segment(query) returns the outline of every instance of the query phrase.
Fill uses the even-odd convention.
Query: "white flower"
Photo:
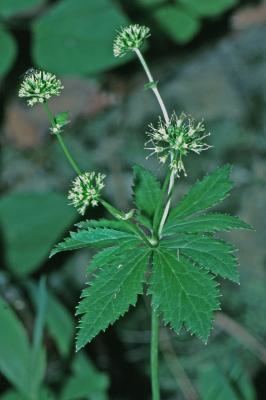
[[[205,134],[205,128],[203,122],[196,123],[192,118],[183,113],[179,117],[173,112],[169,124],[166,124],[160,117],[157,128],[151,124],[147,133],[149,137],[149,141],[145,144],[145,148],[153,152],[149,155],[157,154],[160,162],[164,164],[169,160],[169,166],[175,173],[178,178],[182,172],[186,177],[186,172],[183,161],[183,157],[187,155],[189,151],[199,154],[203,151],[212,147],[202,141],[211,134],[209,133]]]
[[[43,103],[50,99],[53,96],[59,96],[63,87],[61,81],[57,79],[55,75],[48,72],[43,71],[34,69],[31,69],[25,73],[24,78],[19,90],[19,97],[23,97],[28,98],[27,104],[31,107],[37,103]]]
[[[146,39],[150,36],[150,28],[143,26],[137,25],[130,25],[121,29],[121,30],[117,36],[114,41],[113,51],[115,57],[121,57],[129,52],[141,47]]]
[[[97,206],[100,198],[100,193],[104,186],[103,182],[105,175],[99,173],[97,174],[94,172],[86,172],[76,177],[74,181],[71,189],[69,192],[68,199],[71,200],[71,204],[75,206],[80,214],[84,215],[85,211],[88,206],[93,206],[91,207]]]

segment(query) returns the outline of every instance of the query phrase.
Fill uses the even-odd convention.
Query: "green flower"
[[[86,172],[76,177],[74,181],[71,189],[69,192],[68,198],[73,206],[77,208],[78,212],[83,216],[88,205],[93,207],[98,205],[100,197],[100,193],[104,186],[103,182],[105,175],[99,173],[97,174],[94,172]]]
[[[143,45],[144,41],[150,36],[150,30],[148,27],[137,25],[131,25],[122,29],[117,36],[114,41],[113,51],[115,57],[121,57],[129,52],[139,48]]]
[[[57,79],[55,75],[48,72],[38,70],[34,69],[31,69],[25,73],[24,78],[19,90],[19,97],[23,97],[28,98],[27,102],[30,107],[37,103],[43,103],[48,100],[53,96],[59,96],[63,87],[61,81]]]
[[[164,164],[168,161],[170,167],[175,173],[177,177],[180,177],[180,173],[183,173],[186,177],[186,170],[183,161],[183,157],[187,155],[190,151],[199,154],[203,151],[212,147],[202,141],[211,134],[210,133],[206,133],[204,125],[202,121],[197,123],[190,117],[183,113],[179,117],[173,112],[168,125],[160,117],[157,127],[155,127],[151,124],[147,133],[149,140],[145,145],[147,150],[153,150],[150,155],[157,154],[160,162]]]

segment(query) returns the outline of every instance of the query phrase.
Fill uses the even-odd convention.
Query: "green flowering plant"
[[[88,286],[83,290],[77,312],[80,317],[76,345],[77,350],[81,349],[101,331],[106,329],[129,310],[130,305],[136,305],[138,295],[144,294],[144,282],[148,287],[147,294],[151,299],[151,383],[153,400],[160,400],[158,363],[159,327],[161,323],[169,325],[178,335],[183,327],[206,343],[211,331],[215,311],[220,309],[220,289],[215,279],[218,275],[239,284],[238,264],[234,246],[216,237],[216,232],[237,229],[251,229],[251,227],[236,217],[209,210],[228,196],[233,185],[230,179],[231,165],[226,165],[218,168],[197,182],[177,204],[173,204],[172,197],[175,182],[183,175],[187,175],[184,163],[185,157],[191,152],[198,154],[212,147],[204,141],[209,136],[202,121],[198,122],[183,113],[179,116],[175,113],[169,116],[155,81],[140,49],[149,35],[149,29],[143,26],[133,25],[121,29],[114,41],[114,56],[123,56],[129,52],[134,52],[140,60],[148,79],[148,86],[157,98],[162,113],[157,126],[149,125],[147,133],[148,138],[145,148],[158,156],[159,160],[166,168],[166,175],[162,186],[151,172],[138,165],[133,168],[134,181],[133,192],[134,208],[126,212],[119,210],[104,200],[104,174],[92,172],[82,172],[66,146],[61,135],[65,124],[69,122],[68,113],[63,113],[53,116],[48,106],[48,100],[62,91],[62,84],[55,76],[47,72],[31,71],[30,75],[26,76],[19,92],[19,96],[29,98],[28,105],[42,103],[51,123],[51,131],[57,138],[67,158],[77,175],[67,197],[82,216],[88,207],[102,204],[114,219],[85,220],[77,224],[76,231],[52,249],[51,256],[61,252],[90,247],[99,249],[98,253],[93,257],[88,270],[92,274]]]

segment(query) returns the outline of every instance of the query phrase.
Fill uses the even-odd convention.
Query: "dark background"
[[[48,359],[41,384],[50,390],[38,398],[140,400],[150,399],[149,372],[149,304],[139,299],[138,306],[117,323],[99,336],[83,351],[84,357],[106,375],[88,375],[85,384],[73,370],[73,364],[77,357],[74,353],[74,311],[86,279],[85,271],[93,252],[83,251],[60,255],[48,261],[49,251],[80,218],[67,204],[66,196],[73,174],[49,130],[49,124],[41,107],[28,108],[16,95],[24,72],[32,66],[45,69],[57,74],[66,86],[61,96],[51,101],[53,111],[70,111],[71,123],[64,134],[65,140],[83,169],[100,171],[107,175],[105,193],[108,200],[126,211],[131,207],[132,164],[138,163],[150,169],[162,179],[165,174],[155,158],[145,159],[147,154],[143,147],[147,125],[157,120],[160,110],[151,92],[143,89],[146,79],[137,59],[115,61],[112,57],[112,40],[123,21],[149,25],[152,32],[145,54],[169,111],[186,112],[198,119],[204,118],[207,128],[212,134],[209,141],[213,148],[199,157],[189,157],[186,163],[189,178],[178,180],[175,196],[179,198],[197,178],[227,162],[234,165],[232,176],[235,186],[232,195],[223,203],[223,211],[236,214],[256,228],[256,232],[239,232],[225,235],[239,248],[241,286],[222,281],[222,312],[217,315],[208,347],[183,332],[179,337],[165,328],[161,328],[161,377],[162,399],[245,400],[264,399],[266,391],[266,350],[263,344],[266,338],[265,301],[266,176],[265,97],[265,36],[266,7],[263,1],[233,1],[219,10],[199,11],[191,8],[191,2],[159,0],[119,1],[73,1],[69,12],[68,1],[37,1],[14,10],[0,6],[0,67],[1,193],[0,207],[1,253],[0,294],[22,324],[26,335],[32,340],[38,302],[37,284],[46,275],[49,299],[43,344]],[[0,399],[33,399],[9,392],[19,388],[5,371],[8,360],[24,364],[19,352],[6,358],[0,346]],[[67,397],[61,395],[71,376],[75,376],[78,387],[84,387],[85,393]],[[1,323],[2,348],[7,346],[5,339],[11,335],[9,326]],[[97,218],[106,214],[99,206],[87,212],[86,218]],[[54,15],[62,2],[66,7],[57,21]],[[1,29],[9,38],[9,44],[1,44]],[[171,18],[162,16],[166,7],[172,7]],[[93,381],[99,382],[98,389],[90,388]]]

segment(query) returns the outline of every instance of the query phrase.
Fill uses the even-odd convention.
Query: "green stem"
[[[151,332],[151,349],[150,353],[151,373],[152,395],[152,400],[160,400],[159,376],[158,369],[158,356],[159,334],[159,319],[155,311],[153,309],[152,311]]]
[[[170,123],[170,119],[164,103],[161,96],[159,92],[156,84],[154,80],[150,70],[141,52],[137,47],[135,50],[135,52],[139,59],[147,76],[150,83],[153,84],[152,89],[156,97],[159,104],[166,123],[167,125]]]
[[[76,162],[75,162],[67,148],[62,137],[60,133],[57,133],[56,136],[61,147],[65,155],[75,172],[79,175],[83,174],[82,173]]]
[[[164,103],[156,85],[150,70],[141,52],[138,48],[134,49],[134,50],[140,61],[147,76],[150,83],[153,84],[152,89],[157,99],[159,104],[167,126],[170,124],[170,119]],[[170,195],[166,204],[158,230],[158,237],[160,238],[161,236],[162,230],[167,218],[170,209],[171,201],[171,195],[173,188],[175,179],[175,175],[173,171],[172,171],[169,182],[168,191],[167,190],[168,195]],[[154,232],[155,235],[157,232]],[[171,154],[171,158],[172,160],[172,156]]]
[[[175,174],[173,170],[172,170],[169,183],[168,189],[168,193],[169,197],[164,210],[161,221],[159,226],[158,233],[158,237],[161,238],[161,234],[165,223],[170,209],[171,201],[171,196],[174,185],[175,179]]]
[[[117,219],[121,221],[121,220],[128,225],[131,229],[133,231],[150,247],[151,247],[151,243],[146,236],[139,227],[130,221],[128,220],[124,220],[124,213],[117,209],[107,202],[105,200],[101,199],[100,201],[107,211]]]
[[[64,141],[60,133],[56,133],[58,134],[55,134],[60,145],[64,153],[70,164],[76,173],[79,175],[82,173],[76,162],[75,162],[68,149],[64,142]],[[47,103],[46,101],[45,103],[43,103],[44,108],[48,116],[50,122],[53,127],[55,124],[54,118],[51,112]]]

